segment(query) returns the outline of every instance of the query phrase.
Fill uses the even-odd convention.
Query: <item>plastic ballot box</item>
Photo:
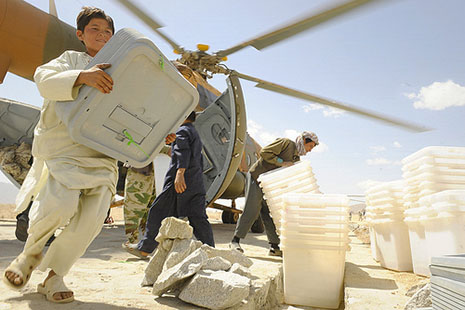
[[[92,87],[84,86],[80,89],[78,97],[75,101],[57,102],[57,114],[65,123],[73,140],[135,167],[142,167],[151,163],[164,144],[166,135],[175,131],[198,104],[199,96],[197,91],[178,71],[175,67],[149,39],[133,29],[122,29],[114,35],[92,60],[86,68],[90,68],[97,64],[110,63],[111,67],[105,70],[112,78],[114,82],[112,93],[104,94]]]

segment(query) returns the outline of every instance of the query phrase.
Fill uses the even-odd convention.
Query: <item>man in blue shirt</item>
[[[123,246],[128,252],[141,258],[145,258],[157,248],[158,242],[154,240],[159,231],[162,220],[167,217],[174,216],[180,218],[188,218],[190,224],[193,228],[195,237],[203,243],[214,246],[213,232],[206,213],[205,190],[203,179],[203,171],[202,144],[200,137],[193,124],[197,115],[193,111],[180,127],[176,133],[176,141],[172,144],[170,165],[165,178],[164,185],[162,193],[158,196],[150,208],[149,212],[144,236],[138,244],[125,243]]]

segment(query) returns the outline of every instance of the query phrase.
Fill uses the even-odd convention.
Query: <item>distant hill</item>
[[[362,210],[366,208],[366,205],[363,203],[358,203],[360,204],[356,204],[350,205],[350,211],[354,212],[352,213],[357,213]]]
[[[1,182],[0,183],[0,204],[13,204],[15,201],[18,190],[15,186],[9,183]]]

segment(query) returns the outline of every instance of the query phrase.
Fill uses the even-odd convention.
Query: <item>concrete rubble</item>
[[[9,174],[20,184],[22,184],[30,168],[31,150],[31,145],[23,142],[19,145],[15,145],[3,147],[0,147],[0,164],[2,168],[5,172]]]
[[[282,285],[282,272],[278,271],[266,279],[255,277],[249,268],[253,265],[253,261],[241,253],[235,250],[213,248],[192,239],[192,227],[185,221],[171,217],[164,220],[156,239],[160,243],[145,271],[145,275],[142,285],[153,285],[153,295],[160,296],[166,293],[173,294],[185,302],[210,309],[250,310],[255,309],[277,309],[282,301],[283,292]]]
[[[226,271],[230,269],[232,265],[230,262],[225,259],[221,257],[212,257],[214,258],[209,258],[205,263],[201,269],[202,270],[221,271]]]
[[[244,299],[248,297],[250,289],[250,279],[239,275],[223,271],[215,271],[205,270],[197,273],[184,288],[180,293],[179,298],[184,301],[189,303],[210,309],[225,309],[233,306],[239,303]]]
[[[431,291],[431,286],[429,282],[416,292],[406,304],[404,308],[404,310],[419,310],[419,309],[432,306]]]

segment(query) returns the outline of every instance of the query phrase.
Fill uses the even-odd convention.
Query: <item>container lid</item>
[[[349,229],[348,225],[338,225],[338,227],[313,226],[297,226],[295,225],[291,226],[287,226],[283,223],[281,223],[281,229],[282,231],[286,230],[291,231],[302,233],[316,234],[325,233],[344,233],[349,231]]]
[[[465,296],[465,283],[445,278],[436,276],[432,275],[434,276],[431,276],[431,281],[432,285],[437,285],[441,287],[445,288],[460,295]]]
[[[281,243],[280,245],[285,255],[286,249],[301,250],[317,250],[336,251],[346,251],[350,250],[350,249],[349,245],[334,246],[320,245],[316,245],[309,243],[304,243],[299,241],[297,242],[291,242],[285,243],[287,244]]]
[[[259,184],[259,186],[266,190],[273,190],[278,189],[284,187],[294,186],[297,184],[301,184],[316,183],[315,177],[313,173],[306,172],[296,175],[285,178],[276,178],[272,180],[262,180]]]
[[[465,270],[465,254],[457,254],[453,255],[449,255],[437,256],[431,257],[431,264],[437,266],[447,267],[461,269]]]
[[[430,146],[422,149],[402,159],[402,164],[410,163],[423,157],[433,157],[454,158],[465,159],[465,147],[458,147],[436,146]]]
[[[369,194],[380,192],[390,192],[401,191],[403,187],[403,180],[401,179],[402,180],[397,180],[385,182],[378,182],[366,190],[366,193]]]
[[[104,94],[89,86],[82,86],[77,99],[71,102],[57,102],[56,109],[57,115],[67,125],[71,139],[134,167],[145,167],[151,162],[165,144],[166,134],[175,132],[182,123],[198,104],[199,98],[198,92],[150,40],[134,29],[122,29],[116,33],[91,61],[86,69],[101,63],[111,63],[111,67],[105,70],[114,80],[115,86],[110,94]]]
[[[281,223],[282,227],[289,227],[292,229],[296,224],[304,226],[317,227],[339,227],[348,223],[348,217],[339,219],[331,219],[323,218],[325,219],[315,218],[300,218],[296,217],[294,218],[286,216],[282,216]]]
[[[261,182],[262,180],[283,179],[287,178],[294,175],[302,172],[303,171],[307,171],[312,172],[311,164],[309,160],[305,160],[294,163],[292,166],[288,167],[282,167],[263,173],[258,177],[258,181]]]
[[[411,178],[422,174],[427,173],[439,175],[465,175],[465,164],[461,167],[436,166],[428,164],[424,164],[413,170],[409,170],[407,169],[401,176],[405,179]]]
[[[403,165],[402,170],[404,172],[410,172],[414,173],[416,169],[423,165],[432,165],[436,167],[445,167],[459,169],[463,169],[465,165],[465,159],[453,158],[428,157],[424,157],[416,161]]]
[[[461,190],[447,190],[435,193],[421,198],[420,201],[421,204],[430,205],[432,205],[439,202],[446,202],[458,204],[465,204],[465,189]]]
[[[431,285],[431,292],[434,297],[435,306],[444,306],[443,310],[444,309],[450,310],[448,309],[462,310],[462,305],[465,304],[465,297],[450,290],[437,285]],[[455,304],[455,308],[450,308],[454,302]],[[448,278],[448,276],[443,276],[444,278]],[[455,278],[451,280],[456,280]],[[424,310],[429,310],[425,308]]]
[[[276,188],[270,189],[266,187],[262,187],[265,196],[270,197],[278,197],[281,195],[292,192],[307,193],[309,193],[315,190],[318,190],[319,188],[315,181],[308,179],[308,180],[300,182],[287,184],[278,188]]]
[[[317,238],[311,235],[291,233],[284,231],[282,231],[281,239],[281,243],[286,244],[298,242],[305,242],[306,244],[323,245],[340,246],[348,244],[350,241],[348,235],[342,236],[338,238],[332,237],[334,238],[325,237],[327,238]]]
[[[330,206],[349,206],[349,199],[346,195],[330,194],[322,194],[300,193],[287,193],[283,198],[284,202],[288,205],[308,206],[309,207],[315,206],[319,207]]]

